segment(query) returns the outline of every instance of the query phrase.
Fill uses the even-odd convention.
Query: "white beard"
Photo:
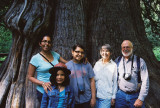
[[[131,49],[131,51],[126,54],[122,51],[123,56],[126,57],[130,56],[133,52],[133,49]]]

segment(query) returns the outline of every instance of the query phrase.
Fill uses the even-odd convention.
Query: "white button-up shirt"
[[[117,67],[116,63],[112,60],[111,59],[108,63],[104,64],[102,63],[102,59],[98,60],[100,61],[97,61],[95,65],[93,71],[94,69],[95,77],[96,88],[97,94],[97,98],[105,99],[108,98],[114,99],[116,98],[117,86]]]

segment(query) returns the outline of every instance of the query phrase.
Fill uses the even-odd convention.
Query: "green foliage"
[[[160,40],[160,31],[159,33],[160,29],[160,4],[159,0],[141,0],[140,4],[142,9],[142,18],[143,18],[146,30],[147,36],[148,38],[151,34],[151,37],[153,37],[159,40]]]
[[[153,51],[158,61],[160,61],[160,47],[154,47]]]
[[[11,30],[10,32],[8,28],[7,30],[4,26],[0,26],[0,53],[9,53],[9,50],[11,46],[12,40],[12,35]],[[6,59],[6,55],[5,57],[0,57],[0,61],[4,61]],[[1,62],[0,65],[1,67]]]
[[[160,31],[159,33],[160,29],[160,5],[158,1],[159,0],[141,0],[140,3],[140,4],[142,11],[142,18],[144,22],[145,29],[147,37],[152,44],[153,45],[153,49],[152,49],[158,61],[160,61]]]
[[[12,36],[11,32],[11,30],[10,32],[7,28],[6,30],[3,26],[0,26],[0,53],[8,53],[11,46],[12,39],[11,34]]]
[[[0,61],[4,61],[6,59],[6,55],[5,57],[0,57]]]
[[[4,61],[5,60],[7,56],[3,57],[0,57],[0,61]],[[0,67],[2,64],[3,63],[0,63]]]
[[[13,0],[0,0],[0,53],[8,53],[11,45],[12,40],[11,33],[7,28],[3,21],[4,21],[4,17],[6,13],[10,7],[13,2]]]

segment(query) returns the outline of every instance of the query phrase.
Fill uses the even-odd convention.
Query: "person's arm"
[[[48,104],[48,96],[46,92],[44,92],[41,103],[41,108],[47,108]]]
[[[98,77],[97,73],[100,72],[98,70],[100,66],[99,66],[97,62],[96,62],[93,68],[94,74],[95,74],[94,78],[95,82],[98,81]]]
[[[145,61],[143,59],[139,59],[141,60],[140,64],[141,64],[140,68],[141,66],[140,70],[140,74],[142,83],[139,95],[138,99],[135,101],[134,106],[137,107],[141,107],[146,96],[147,96],[149,88],[149,79],[147,67]]]
[[[50,82],[44,82],[39,80],[34,77],[35,73],[36,67],[31,64],[29,64],[28,71],[28,79],[32,82],[38,85],[44,86],[43,87],[47,94],[47,91],[48,93],[47,88],[51,91],[52,89],[50,85]]]
[[[93,107],[94,107],[96,103],[96,93],[95,82],[94,78],[90,78],[91,88],[91,95],[92,95],[90,104],[92,108]]]
[[[59,61],[65,64],[65,63],[69,62],[67,61],[63,58],[60,56]]]
[[[111,103],[112,106],[114,106],[116,97],[117,89],[118,88],[117,83],[117,65],[115,65],[113,79],[113,93]]]

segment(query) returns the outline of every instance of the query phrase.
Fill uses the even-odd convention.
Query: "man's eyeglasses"
[[[46,44],[49,43],[47,44],[51,44],[51,41],[43,40],[42,42]]]
[[[125,47],[122,47],[122,49],[126,49],[124,48],[128,49],[132,47],[127,46]]]
[[[84,52],[82,51],[76,51],[74,52],[84,54]]]

